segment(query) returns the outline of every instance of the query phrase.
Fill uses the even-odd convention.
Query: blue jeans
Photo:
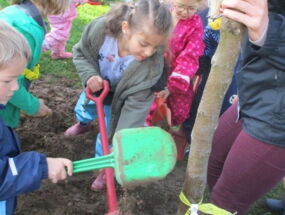
[[[74,110],[75,111],[77,120],[81,123],[88,124],[92,121],[98,118],[97,112],[96,105],[93,101],[90,100],[86,102],[87,98],[84,90],[80,95]],[[110,105],[104,105],[105,120],[107,132],[108,135],[109,133],[110,127],[111,109]],[[101,141],[100,134],[98,134],[96,139],[95,148],[95,156],[101,156],[103,155]]]

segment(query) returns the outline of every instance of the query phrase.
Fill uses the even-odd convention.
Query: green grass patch
[[[9,5],[8,1],[6,0],[0,0],[0,9],[5,7]]]
[[[85,26],[93,19],[104,14],[108,11],[110,7],[105,5],[101,6],[94,6],[87,4],[78,7],[78,17],[73,21],[73,25],[70,37],[67,43],[66,51],[71,51],[74,44],[76,44],[80,39]],[[40,61],[41,67],[41,73],[43,76],[48,75],[52,75],[56,79],[62,77],[68,78],[72,81],[74,81],[75,85],[79,86],[80,84],[79,78],[71,59],[67,60],[52,60],[50,56],[50,51],[43,53]]]

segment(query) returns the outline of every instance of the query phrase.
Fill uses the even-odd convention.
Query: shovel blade
[[[115,172],[116,180],[123,186],[143,183],[164,178],[175,166],[177,153],[175,143],[170,134],[158,127],[145,127],[141,128],[122,129],[113,136],[113,150],[116,164],[115,165]]]

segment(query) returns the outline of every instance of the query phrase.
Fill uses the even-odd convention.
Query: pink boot
[[[96,191],[102,190],[105,187],[106,183],[106,176],[104,171],[101,171],[99,175],[96,178],[91,185],[91,190]]]
[[[54,59],[66,59],[74,57],[72,56],[74,55],[70,52],[63,52],[65,51],[57,53],[53,52],[51,55],[51,58]]]
[[[67,129],[64,134],[66,136],[76,136],[80,134],[84,133],[92,129],[94,127],[90,124],[89,124],[85,126],[81,125],[79,122],[75,124]]]

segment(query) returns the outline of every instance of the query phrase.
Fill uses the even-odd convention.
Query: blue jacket
[[[39,188],[41,180],[46,178],[48,173],[46,158],[45,154],[38,153],[33,151],[20,153],[20,148],[19,141],[16,135],[11,128],[7,127],[0,118],[0,215],[12,215],[16,206],[16,196],[20,194],[33,191],[38,188]]]

